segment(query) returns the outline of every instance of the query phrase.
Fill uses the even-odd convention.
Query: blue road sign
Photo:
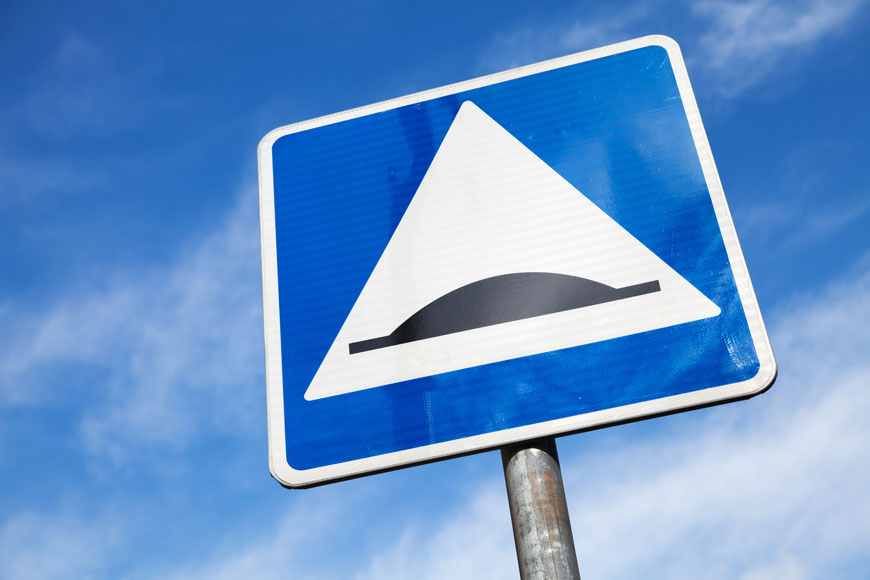
[[[554,435],[752,396],[773,384],[776,366],[678,46],[669,39],[655,35],[276,129],[262,139],[259,154],[270,470],[283,486],[302,487],[494,447],[535,437]]]

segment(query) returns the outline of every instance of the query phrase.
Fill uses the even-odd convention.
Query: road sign
[[[776,366],[678,46],[670,38],[643,38],[280,128],[263,138],[259,153],[270,470],[283,486],[302,487],[542,437],[753,396],[774,382]]]

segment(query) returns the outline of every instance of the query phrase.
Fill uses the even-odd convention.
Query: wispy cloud
[[[472,578],[480,580],[499,580],[516,576],[510,520],[501,480],[493,480],[486,490],[450,507],[446,514],[436,515],[429,521],[439,523],[435,530],[416,523],[398,530],[378,530],[383,524],[378,515],[385,509],[383,503],[366,503],[371,500],[392,504],[387,493],[374,498],[363,492],[332,494],[329,502],[300,502],[278,517],[271,527],[260,528],[257,534],[244,538],[234,534],[229,542],[216,548],[211,558],[200,558],[167,569],[161,576],[175,580],[257,578],[279,576],[301,580],[321,580],[327,578],[365,580]],[[379,547],[370,541],[372,536],[388,538],[388,542]],[[353,546],[337,558],[335,546]]]
[[[123,541],[118,532],[121,528],[119,522],[110,518],[100,517],[87,520],[65,514],[49,514],[22,512],[6,520],[0,528],[0,577],[10,580],[39,580],[47,578],[85,578],[102,577],[110,563],[110,553]]]
[[[823,0],[802,0],[795,2],[780,0],[709,0],[682,6],[657,3],[633,2],[609,9],[574,9],[560,15],[560,19],[529,23],[498,36],[483,50],[479,59],[479,71],[489,73],[653,33],[669,33],[660,24],[660,13],[666,10],[672,13],[671,18],[681,23],[677,29],[693,31],[675,35],[683,48],[695,79],[711,94],[723,100],[734,99],[786,71],[792,72],[820,43],[845,31],[853,19],[866,4],[866,0],[844,0],[836,3]]]
[[[735,206],[735,217],[741,232],[745,231],[749,237],[766,244],[768,249],[779,253],[803,246],[812,245],[855,224],[859,224],[866,221],[870,215],[870,200],[852,202],[812,200],[805,196],[798,195],[786,201],[773,201],[765,203],[754,203]]]
[[[81,193],[103,186],[112,180],[118,165],[127,166],[132,162],[112,148],[102,148],[100,156],[71,154],[80,147],[84,151],[93,150],[94,143],[104,144],[112,139],[145,131],[184,110],[189,102],[183,94],[167,91],[165,83],[160,82],[165,66],[152,50],[146,59],[124,59],[95,39],[70,30],[45,59],[30,63],[31,71],[4,89],[8,103],[0,112],[0,204],[7,205],[39,199],[43,193]],[[150,155],[142,150],[139,158]]]
[[[646,18],[650,10],[650,5],[637,2],[614,13],[602,10],[572,11],[567,17],[557,21],[547,21],[528,24],[498,36],[484,50],[478,60],[478,69],[481,74],[487,74],[617,42],[631,38],[633,29]]]
[[[314,580],[335,571],[340,559],[328,557],[330,542],[323,542],[323,538],[344,536],[341,529],[347,521],[345,511],[351,507],[339,499],[328,505],[298,505],[286,511],[276,527],[247,540],[243,549],[239,550],[239,538],[234,535],[229,543],[220,551],[222,555],[211,562],[191,562],[161,576],[174,580],[192,580],[198,578],[208,578],[216,580],[235,580],[241,578],[265,578],[277,576],[302,580]]]
[[[105,378],[90,389],[101,393],[100,402],[83,417],[80,431],[89,450],[122,460],[131,447],[154,445],[184,447],[204,424],[225,431],[248,425],[261,414],[258,405],[262,396],[262,330],[256,195],[249,187],[222,224],[191,241],[172,264],[144,271],[131,268],[98,285],[65,294],[64,300],[41,313],[20,312],[8,324],[17,331],[4,337],[4,354],[0,362],[4,382],[0,386],[0,400],[12,405],[44,400],[64,385],[63,381],[40,379],[53,368],[73,364],[100,370]]]
[[[716,81],[711,83],[722,98],[733,98],[764,81],[779,67],[785,65],[789,70],[820,42],[843,31],[861,8],[866,5],[866,0],[844,0],[833,2],[826,0],[803,0],[786,2],[778,0],[752,0],[738,1],[711,0],[691,4],[694,14],[706,25],[697,42],[699,56],[694,57],[693,61]]]
[[[104,169],[95,167],[84,167],[69,160],[57,160],[43,159],[36,161],[29,158],[23,159],[8,146],[4,149],[0,143],[0,207],[6,208],[21,202],[33,202],[45,193],[52,194],[61,192],[67,194],[77,194],[98,188],[106,184],[108,177]]]
[[[863,419],[870,402],[870,363],[866,356],[870,328],[854,321],[870,319],[870,276],[865,259],[848,278],[782,305],[773,317],[772,338],[780,362],[781,378],[770,392],[750,402],[687,415],[677,427],[663,431],[632,425],[635,435],[611,439],[606,448],[573,456],[563,442],[563,465],[582,573],[594,578],[637,578],[655,570],[657,576],[672,578],[794,579],[843,576],[851,569],[866,569],[870,535],[864,522],[870,520],[870,472],[865,461],[870,445],[870,425]],[[428,528],[418,521],[397,530],[393,539],[377,546],[355,575],[358,580],[402,578],[503,578],[517,575],[503,483],[498,476],[480,482],[471,498],[445,508],[447,516]],[[324,565],[301,565],[303,556],[282,541],[252,542],[197,566],[184,568],[183,578],[250,576],[276,569],[293,571],[294,577],[348,577]],[[344,506],[317,526],[322,538],[342,531],[353,510]],[[270,537],[283,539],[299,518],[295,513],[287,516]]]
[[[5,112],[5,125],[25,128],[41,137],[53,140],[119,133],[141,125],[146,115],[155,113],[173,102],[169,94],[158,94],[152,87],[159,70],[156,62],[121,62],[95,40],[71,30],[46,61],[33,64],[37,71],[15,89],[19,92],[15,108]]]
[[[486,489],[471,499],[468,504],[455,508],[450,518],[435,530],[423,530],[413,527],[405,528],[396,543],[373,556],[367,567],[353,577],[357,580],[371,580],[401,578],[413,578],[423,580],[437,580],[447,578],[472,578],[480,580],[497,580],[516,576],[516,563],[512,553],[514,547],[506,498],[502,481],[498,479],[489,482]]]

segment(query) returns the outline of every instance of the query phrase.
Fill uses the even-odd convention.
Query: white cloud
[[[387,580],[399,578],[413,578],[419,580],[433,580],[465,578],[480,580],[498,580],[516,575],[516,562],[513,554],[514,546],[506,497],[501,480],[494,480],[466,505],[457,508],[448,520],[435,530],[423,530],[416,526],[405,529],[395,544],[374,555],[366,568],[353,577],[357,580]]]
[[[197,558],[160,576],[176,580],[284,577],[299,580],[321,580],[326,578],[366,580],[473,578],[477,580],[499,580],[516,574],[516,568],[507,502],[500,480],[494,480],[487,490],[453,507],[446,514],[434,514],[430,522],[441,522],[437,529],[426,529],[421,522],[394,531],[385,522],[384,512],[395,511],[391,497],[395,493],[369,493],[374,487],[355,481],[355,491],[345,487],[342,493],[301,492],[318,495],[298,502],[269,527],[262,526],[256,535],[242,539],[231,533],[210,559]],[[380,551],[369,552],[374,547],[369,538],[382,536],[390,540]]]
[[[117,57],[91,38],[73,31],[67,34],[45,61],[32,63],[35,72],[15,88],[21,92],[16,100],[16,107],[4,120],[9,124],[51,140],[110,134],[141,126],[146,112],[153,113],[172,105],[174,100],[153,90],[155,77],[159,71],[156,62],[119,61]]]
[[[151,50],[145,59],[125,59],[92,38],[71,30],[44,59],[31,53],[28,73],[4,90],[11,102],[0,118],[0,205],[34,202],[45,194],[79,194],[102,189],[112,180],[112,170],[126,169],[155,154],[141,149],[135,159],[128,158],[112,147],[104,148],[101,155],[72,156],[69,149],[84,146],[86,150],[96,142],[127,135],[169,118],[174,118],[190,104],[185,94],[169,92],[159,81],[163,73],[162,56]],[[173,143],[173,156],[183,155]],[[158,155],[167,155],[165,143]]]
[[[0,200],[4,210],[20,202],[35,201],[41,193],[63,192],[69,194],[76,194],[103,187],[107,182],[107,177],[102,168],[84,167],[67,160],[59,161],[22,159],[14,147],[0,148],[0,186],[2,193]]]
[[[239,540],[237,534],[231,534],[220,551],[220,556],[216,562],[203,564],[199,563],[184,566],[161,577],[174,580],[190,580],[196,578],[208,578],[212,580],[227,580],[281,577],[299,580],[319,578],[317,570],[329,569],[335,562],[324,558],[320,563],[308,556],[312,552],[319,553],[324,544],[323,538],[334,537],[336,529],[342,527],[341,508],[348,509],[345,502],[338,500],[326,506],[302,505],[290,509],[279,522],[276,528],[265,531],[253,538],[248,538],[244,550],[238,550]]]
[[[775,560],[756,569],[746,572],[740,576],[741,580],[803,580],[807,577],[806,570],[800,563],[797,558],[791,555],[785,555]]]
[[[633,36],[630,31],[649,14],[649,6],[639,3],[633,3],[613,14],[603,11],[572,13],[558,21],[525,25],[494,38],[490,45],[485,48],[478,61],[478,69],[481,74],[487,74],[573,53],[629,39]]]
[[[106,131],[114,123],[121,120],[118,86],[119,75],[112,68],[107,54],[95,43],[76,33],[66,36],[42,69],[28,97],[23,102],[22,112],[30,124],[45,134],[56,136],[65,135],[84,130]]]
[[[855,16],[866,4],[866,0],[800,0],[795,2],[783,0],[707,0],[700,2],[686,2],[684,6],[654,2],[629,2],[609,7],[605,10],[573,9],[558,15],[559,19],[523,25],[496,37],[481,53],[478,67],[481,73],[490,73],[654,33],[667,34],[687,28],[691,33],[675,33],[676,40],[680,42],[694,79],[709,94],[724,100],[733,99],[773,78],[780,78],[783,71],[792,72],[818,44],[846,30]],[[662,28],[661,18],[665,10],[676,25]]]
[[[0,528],[0,577],[9,580],[40,580],[48,578],[90,578],[103,575],[110,562],[109,554],[119,544],[118,522],[103,518],[87,521],[67,515],[50,515],[24,512],[7,519]]]
[[[842,202],[831,200],[812,199],[808,196],[796,193],[791,199],[784,201],[738,205],[734,207],[735,220],[741,233],[745,232],[747,239],[751,239],[757,244],[764,244],[770,254],[781,254],[802,247],[811,246],[856,224],[865,222],[870,212],[870,200]]]
[[[131,447],[142,445],[186,446],[204,425],[223,431],[246,429],[262,415],[263,369],[259,247],[256,198],[249,187],[225,221],[181,250],[174,264],[144,272],[131,268],[87,289],[68,293],[63,301],[39,315],[23,312],[11,324],[17,331],[5,337],[4,354],[0,364],[5,383],[0,385],[0,400],[10,404],[43,401],[65,386],[62,380],[41,381],[41,372],[72,364],[104,371],[106,378],[92,387],[101,400],[82,421],[82,434],[89,450],[121,459]]]
[[[698,40],[698,55],[691,60],[716,80],[713,84],[722,97],[733,98],[772,75],[779,66],[790,68],[821,41],[844,30],[858,11],[866,4],[865,0],[805,0],[784,2],[775,0],[747,0],[738,2],[719,0],[709,0],[692,4],[693,13],[708,25]]]

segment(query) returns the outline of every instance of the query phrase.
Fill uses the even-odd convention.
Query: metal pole
[[[501,448],[504,470],[521,580],[579,580],[580,576],[575,550],[562,478],[554,438],[548,437]]]

